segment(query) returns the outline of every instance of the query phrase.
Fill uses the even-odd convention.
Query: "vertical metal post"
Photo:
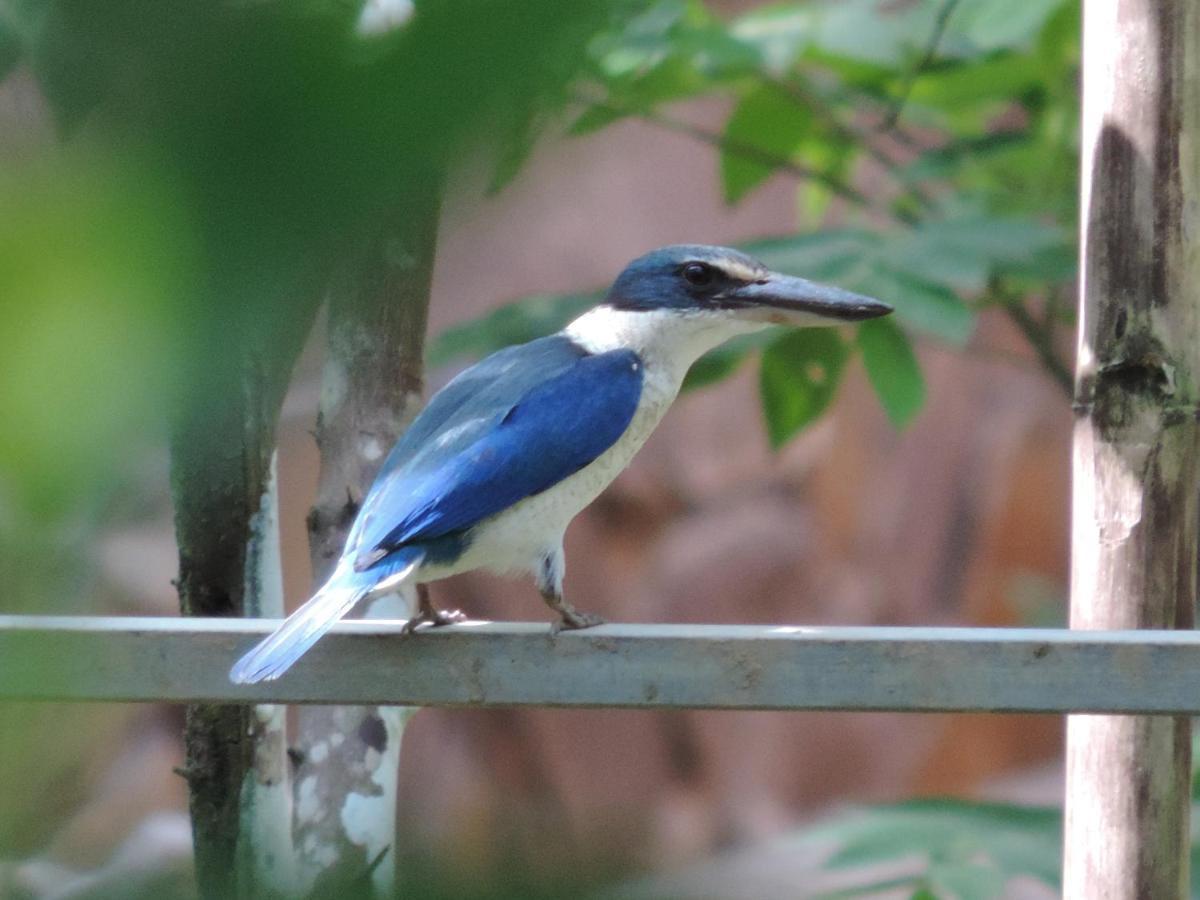
[[[1075,404],[1071,625],[1084,629],[1192,627],[1195,602],[1200,475],[1197,415],[1200,375],[1200,4],[1192,0],[1084,0],[1080,317]],[[1071,716],[1068,723],[1064,896],[1075,898],[1169,898],[1187,896],[1190,739],[1187,717]]]

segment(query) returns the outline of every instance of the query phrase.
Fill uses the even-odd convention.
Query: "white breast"
[[[687,317],[659,311],[630,312],[600,307],[578,318],[565,331],[566,335],[592,353],[628,348],[638,354],[643,366],[643,384],[638,406],[628,427],[616,443],[587,466],[546,491],[518,503],[479,529],[466,553],[450,567],[420,573],[423,581],[477,568],[508,572],[532,567],[543,553],[558,546],[571,519],[592,502],[627,465],[651,434],[675,398],[687,369],[701,354],[738,333],[755,330],[758,326],[734,322],[716,314],[698,313]]]
[[[532,567],[543,553],[558,546],[571,519],[592,502],[629,463],[660,421],[678,391],[679,382],[646,367],[638,406],[628,428],[614,444],[590,464],[547,490],[516,504],[476,531],[473,541],[465,554],[453,566],[454,572],[483,567],[498,571],[516,571]]]

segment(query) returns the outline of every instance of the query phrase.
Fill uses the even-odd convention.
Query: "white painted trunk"
[[[310,549],[315,584],[322,583],[340,555],[351,519],[391,446],[419,408],[422,394],[423,343],[437,224],[438,178],[432,178],[400,205],[395,219],[382,229],[374,245],[332,289],[329,302],[328,345],[316,434],[321,460],[317,497],[309,519]],[[373,706],[351,707],[303,707],[297,712],[296,759],[292,837],[295,842],[298,890],[361,894],[367,884],[377,897],[395,894],[397,846],[395,825],[402,729],[413,710]],[[415,597],[410,590],[375,600],[362,614],[369,617],[407,618],[415,611]]]
[[[251,767],[245,774],[240,798],[242,827],[237,852],[240,864],[247,867],[246,876],[240,883],[254,885],[255,894],[290,896],[295,892],[295,874],[290,831],[291,813],[291,795],[288,768],[286,724],[286,706],[264,704],[255,707],[250,725],[254,756]],[[252,520],[246,555],[245,600],[247,616],[281,618],[285,611],[279,539],[277,456],[272,454],[268,484],[261,500],[261,507]]]

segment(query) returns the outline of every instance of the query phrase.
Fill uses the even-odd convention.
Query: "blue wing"
[[[638,356],[629,350],[591,355],[565,337],[557,336],[502,350],[466,371],[439,392],[394,448],[367,497],[347,545],[359,569],[367,567],[399,547],[460,532],[575,473],[612,446],[629,425],[641,396],[642,370]]]

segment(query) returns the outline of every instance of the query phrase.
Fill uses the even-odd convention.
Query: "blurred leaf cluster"
[[[994,900],[1003,896],[1009,882],[1024,875],[1056,890],[1059,886],[1062,817],[1058,808],[1021,806],[944,798],[915,800],[848,812],[804,832],[804,840],[834,847],[822,866],[831,871],[865,870],[862,878],[852,878],[853,886],[821,895],[823,899],[858,897],[887,892],[908,892],[912,900]]]
[[[970,339],[978,309],[998,305],[1026,333],[1051,375],[1066,382],[1054,339],[1071,314],[1062,299],[1074,274],[1075,142],[1078,9],[1074,0],[1029,0],[1016,13],[1002,0],[799,2],[768,5],[726,20],[697,0],[591,0],[563,9],[549,0],[515,4],[424,0],[403,28],[362,35],[358,4],[330,1],[195,4],[181,0],[12,0],[0,8],[0,76],[24,67],[47,99],[64,145],[31,161],[13,161],[0,179],[0,416],[21,424],[0,447],[0,501],[18,519],[54,518],[86,496],[110,494],[142,441],[172,409],[191,405],[218,419],[241,369],[272,347],[285,359],[306,334],[333,269],[353,265],[363,246],[414,187],[443,177],[466,152],[490,145],[499,187],[518,169],[542,125],[566,109],[578,135],[630,116],[684,132],[719,148],[718,179],[734,204],[775,173],[795,178],[804,233],[776,236],[747,247],[774,266],[881,297],[897,305],[897,323],[873,322],[852,337],[779,335],[724,346],[697,366],[688,385],[710,384],[761,352],[761,388],[771,439],[779,445],[826,410],[855,355],[860,357],[890,419],[902,427],[920,410],[926,393],[910,340],[923,334],[961,347]],[[445,334],[430,350],[431,362],[475,354],[555,328],[596,296],[537,297]],[[703,97],[723,97],[729,109],[724,128],[710,133],[682,118],[675,103]]]
[[[925,391],[910,337],[923,334],[961,348],[972,336],[977,311],[993,305],[1003,310],[1031,343],[1048,374],[1067,390],[1071,378],[1055,341],[1073,315],[1065,299],[1075,274],[1079,13],[1077,0],[1028,0],[1016,8],[1005,0],[923,0],[911,3],[841,0],[773,3],[727,21],[697,0],[661,0],[590,42],[587,73],[575,86],[574,134],[587,134],[621,119],[633,118],[710,143],[719,150],[718,177],[727,203],[736,203],[775,174],[797,178],[797,204],[804,232],[745,245],[771,266],[880,297],[895,305],[902,329],[877,321],[864,326],[852,341],[831,333],[738,342],[701,363],[690,384],[707,383],[732,371],[750,351],[761,350],[761,394],[770,437],[778,446],[826,410],[850,357],[858,352],[889,419],[903,428],[923,405]],[[581,297],[537,297],[443,335],[430,359],[487,352],[512,339],[526,339],[558,326],[581,307]],[[712,132],[691,122],[674,104],[702,97],[723,97],[730,107],[723,129]]]
[[[11,153],[0,181],[0,419],[12,424],[0,445],[0,530],[57,527],[128,481],[140,452],[161,439],[165,423],[189,408],[216,424],[243,387],[246,370],[286,371],[312,323],[318,305],[339,267],[352,267],[388,218],[403,210],[409,193],[442,179],[461,157],[487,147],[504,166],[503,125],[530,121],[538,110],[562,107],[589,39],[619,22],[629,6],[624,0],[585,0],[565,11],[551,0],[515,4],[478,0],[470,4],[425,0],[401,28],[363,34],[359,4],[330,0],[192,3],[187,0],[12,0],[0,5],[0,78],[21,72],[44,98],[61,141]]]
[[[1056,807],[1027,806],[936,797],[849,810],[801,832],[800,839],[829,849],[823,868],[847,874],[849,887],[821,895],[822,900],[868,896],[890,892],[907,892],[911,900],[998,900],[1009,895],[1010,882],[1018,878],[1032,879],[1055,891],[1061,891],[1062,811]],[[1190,897],[1200,897],[1200,733],[1194,730],[1192,752]]]

